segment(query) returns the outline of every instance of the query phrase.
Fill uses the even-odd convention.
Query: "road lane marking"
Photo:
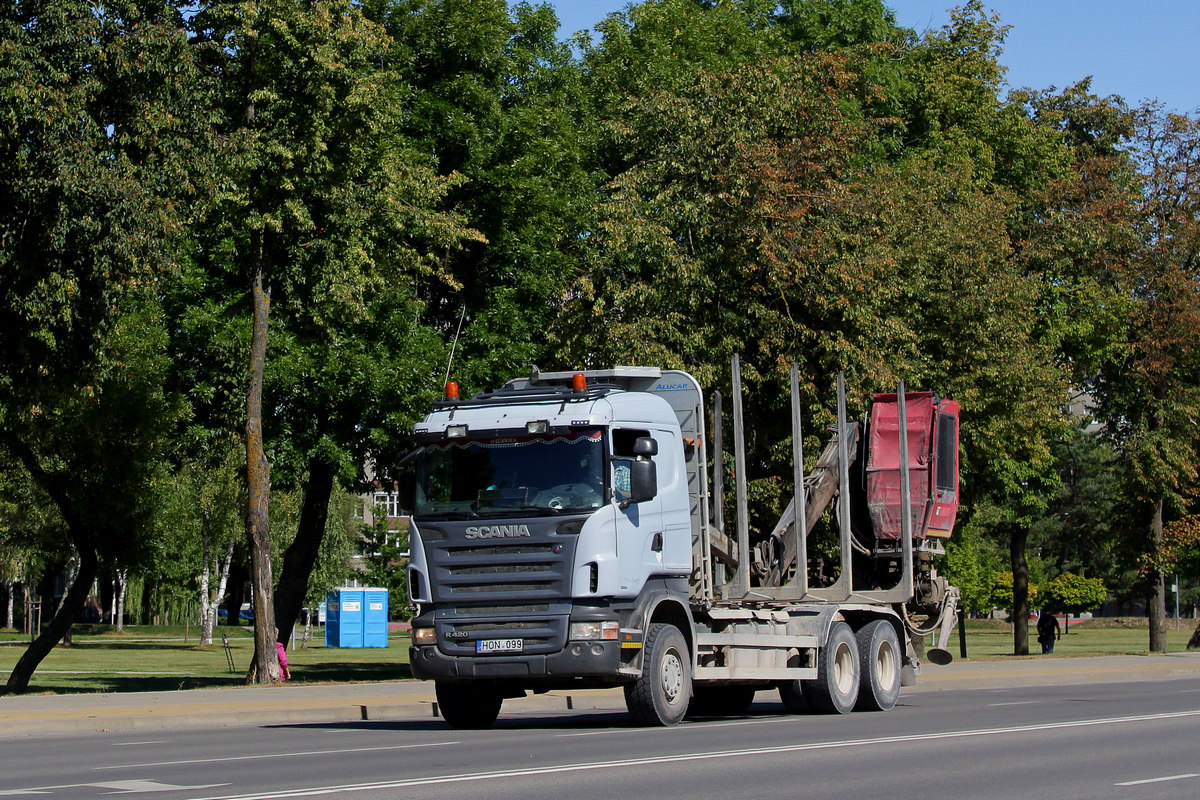
[[[1139,780],[1117,783],[1113,786],[1120,786],[1124,787],[1188,779],[1200,777],[1200,774],[1192,773]]]
[[[166,743],[171,740],[153,740],[151,741],[127,742],[111,742],[110,745],[115,747],[139,745],[146,745],[162,743]]]
[[[0,797],[42,794],[54,794],[57,790],[93,787],[113,790],[108,794],[126,794],[154,792],[213,789],[224,786],[230,786],[228,782],[197,785],[182,785],[163,783],[147,780],[126,780],[122,781],[71,784],[36,787],[21,789],[0,790]]]
[[[1036,732],[1073,728],[1114,725],[1195,717],[1200,716],[1200,710],[1188,711],[995,728],[823,742],[736,750],[717,751],[594,762],[589,762],[474,773],[462,773],[389,781],[271,791],[247,794],[205,797],[195,800],[277,800],[352,792],[392,790],[414,787],[473,782],[575,772],[585,772],[687,762],[833,749]]]
[[[460,744],[455,741],[451,742],[420,743],[416,744],[336,749],[260,754],[200,759],[178,760],[130,764],[106,765],[92,768],[96,770],[126,769],[227,762],[322,755],[330,755],[346,753],[387,751],[433,747]]]
[[[162,783],[148,780],[126,780],[120,781],[85,784],[82,785],[115,790],[109,794],[125,794],[172,791],[208,789],[231,785],[227,783],[221,783],[201,785],[179,785]]]
[[[1011,706],[1040,703],[1044,701],[1038,700],[1029,700],[1025,701],[1014,701],[998,703],[991,703],[987,705],[990,707]]]

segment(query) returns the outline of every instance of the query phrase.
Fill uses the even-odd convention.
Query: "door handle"
[[[661,552],[663,549],[663,535],[660,531],[654,534],[651,547],[651,550],[655,552]]]

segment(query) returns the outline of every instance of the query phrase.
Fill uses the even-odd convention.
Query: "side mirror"
[[[627,508],[630,504],[644,502],[655,498],[657,494],[657,483],[656,466],[654,462],[649,460],[631,460],[627,462],[630,470],[630,487],[629,496],[619,504],[622,509]]]
[[[633,451],[634,455],[640,458],[652,457],[658,455],[658,448],[657,441],[651,437],[640,437],[635,440]]]

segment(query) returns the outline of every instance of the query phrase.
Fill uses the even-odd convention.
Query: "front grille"
[[[561,518],[529,520],[530,537],[517,540],[494,540],[477,544],[465,539],[467,523],[444,525],[445,538],[425,543],[435,611],[435,625],[440,650],[449,655],[500,658],[506,653],[477,655],[476,641],[488,639],[522,639],[522,654],[555,653],[565,645],[570,605],[571,572],[577,537],[556,535]]]
[[[570,598],[570,573],[577,537],[556,535],[555,531],[561,519],[532,521],[527,524],[532,536],[515,541],[492,541],[476,544],[465,539],[467,523],[445,525],[446,538],[426,543],[426,553],[432,579],[433,603],[450,605],[466,600],[474,606],[483,606],[493,599],[501,606],[517,600],[529,605],[565,600]]]

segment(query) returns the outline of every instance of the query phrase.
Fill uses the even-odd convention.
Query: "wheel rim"
[[[839,694],[846,695],[850,692],[856,680],[854,672],[854,656],[849,646],[844,643],[839,643],[835,651],[834,664],[834,684]]]
[[[887,692],[893,688],[897,679],[897,659],[895,651],[889,642],[884,641],[877,651],[875,660],[876,682],[880,689]]]
[[[681,694],[683,679],[683,665],[678,653],[674,650],[668,650],[663,659],[660,674],[660,681],[664,695],[668,702],[673,703],[678,699]]]

